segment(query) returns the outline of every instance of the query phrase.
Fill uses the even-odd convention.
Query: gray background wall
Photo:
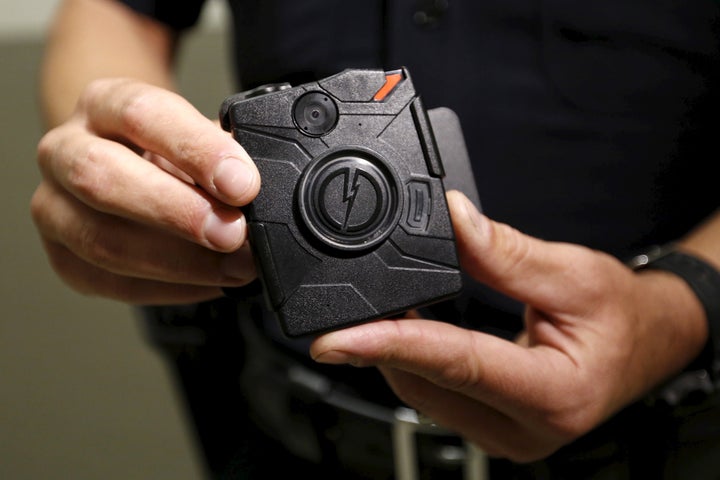
[[[49,267],[29,215],[29,201],[39,177],[35,161],[35,146],[42,133],[37,113],[36,95],[36,75],[43,47],[44,28],[57,2],[52,0],[0,1],[0,158],[3,168],[0,192],[0,218],[4,224],[0,232],[0,450],[0,478],[5,479],[201,479],[203,471],[178,398],[161,358],[149,347],[131,310],[121,303],[77,295],[62,284]],[[221,11],[213,4],[201,28],[186,41],[179,65],[179,87],[207,116],[214,116],[222,99],[231,92],[225,60],[226,52]]]

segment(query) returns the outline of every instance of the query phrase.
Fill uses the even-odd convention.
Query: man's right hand
[[[253,201],[260,188],[260,174],[243,148],[228,134],[175,93],[128,79],[96,80],[86,88],[71,119],[44,135],[38,146],[38,161],[43,177],[32,199],[32,214],[53,267],[69,286],[85,294],[98,295],[136,304],[186,303],[210,299],[221,295],[220,287],[245,285],[256,277],[246,239],[246,222],[238,207]]]

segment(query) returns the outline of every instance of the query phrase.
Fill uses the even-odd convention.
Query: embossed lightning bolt
[[[358,179],[359,173],[356,168],[348,168],[345,175],[343,202],[347,204],[345,218],[343,225],[342,230],[346,232],[349,221],[355,199],[356,199],[359,187]],[[352,182],[349,180],[352,175]]]

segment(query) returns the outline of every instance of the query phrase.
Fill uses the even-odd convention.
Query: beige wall
[[[120,303],[83,297],[67,289],[49,268],[28,214],[28,203],[39,177],[33,152],[41,133],[35,99],[36,74],[42,46],[40,37],[0,36],[0,159],[2,163],[0,215],[4,224],[0,234],[0,299],[4,311],[0,319],[0,479],[153,479],[196,480],[203,476],[181,407],[161,359],[148,347],[130,309]],[[219,33],[206,31],[191,38],[181,62],[181,88],[208,116],[214,116],[221,101],[230,92],[225,65],[225,44]]]

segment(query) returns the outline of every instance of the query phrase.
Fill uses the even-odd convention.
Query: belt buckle
[[[415,442],[417,434],[423,433],[433,435],[449,435],[453,433],[434,424],[432,420],[420,414],[414,409],[403,407],[395,409],[392,428],[393,450],[393,457],[397,480],[418,480],[418,456]],[[463,440],[464,454],[462,458],[463,474],[463,480],[484,480],[488,478],[487,471],[487,457],[478,447],[471,443]]]

